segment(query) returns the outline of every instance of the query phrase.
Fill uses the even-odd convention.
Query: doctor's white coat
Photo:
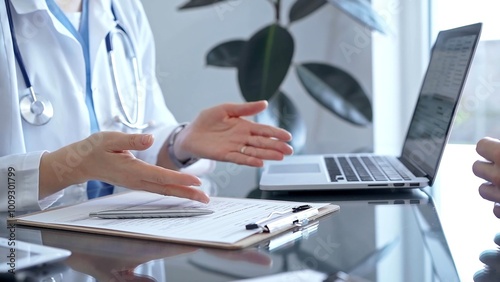
[[[43,152],[56,150],[71,143],[84,139],[91,134],[89,114],[85,101],[86,89],[85,61],[81,45],[68,30],[49,10],[45,0],[12,0],[12,11],[18,44],[30,79],[36,92],[51,101],[54,109],[54,115],[51,121],[45,125],[39,126],[29,124],[20,117],[19,99],[28,93],[27,89],[14,55],[8,20],[4,4],[0,4],[0,65],[2,69],[0,73],[0,150],[0,210],[5,211],[43,209],[55,203],[74,203],[86,199],[85,184],[76,185],[45,199],[38,199],[39,162]],[[117,17],[128,33],[134,45],[138,59],[143,85],[146,91],[145,112],[142,122],[154,122],[154,126],[143,131],[155,135],[155,144],[148,150],[136,153],[137,157],[149,163],[155,163],[157,154],[167,136],[178,123],[165,105],[163,96],[155,77],[155,48],[151,30],[140,2],[133,0],[121,0],[112,2]],[[140,132],[131,130],[120,123],[114,122],[113,117],[120,114],[113,88],[104,40],[109,31],[115,27],[110,0],[90,0],[89,15],[91,78],[94,106],[100,131]],[[68,158],[68,166],[72,162]]]

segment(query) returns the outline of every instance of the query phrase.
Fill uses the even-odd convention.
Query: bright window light
[[[439,31],[479,22],[484,23],[480,41],[467,80],[449,143],[474,144],[482,137],[489,136],[500,138],[500,127],[497,123],[500,119],[500,18],[498,14],[500,10],[500,0],[477,0],[473,1],[459,0],[432,0],[431,25],[431,34],[435,39]]]

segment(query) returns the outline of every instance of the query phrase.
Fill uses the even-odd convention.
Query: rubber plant
[[[295,47],[293,36],[288,27],[325,6],[331,4],[371,30],[385,33],[385,27],[384,23],[367,0],[295,0],[288,12],[288,26],[282,25],[282,0],[262,0],[269,2],[274,10],[275,17],[274,22],[257,31],[249,39],[233,39],[219,44],[208,51],[206,57],[206,65],[215,67],[236,68],[238,75],[238,83],[243,97],[246,101],[269,100],[269,107],[265,112],[256,116],[259,122],[275,125],[286,129],[292,133],[294,137],[292,144],[296,152],[300,152],[304,147],[306,135],[306,128],[297,108],[280,87],[288,74],[290,69],[294,68],[300,82],[308,94],[323,107],[343,120],[357,126],[366,126],[372,123],[372,108],[370,100],[361,86],[355,78],[345,71],[333,65],[315,62],[292,62]],[[180,11],[212,5],[231,0],[190,0],[179,7]]]

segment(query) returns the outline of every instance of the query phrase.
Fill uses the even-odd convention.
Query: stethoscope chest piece
[[[53,106],[49,100],[41,96],[36,95],[31,83],[18,46],[16,35],[12,18],[10,3],[8,0],[5,0],[6,11],[8,16],[9,25],[12,39],[13,48],[16,60],[18,63],[25,83],[30,93],[22,97],[20,101],[20,110],[22,118],[27,122],[33,125],[43,125],[49,122],[53,115]]]
[[[27,122],[33,125],[43,125],[49,122],[53,116],[54,111],[51,102],[47,99],[37,94],[35,100],[32,98],[35,96],[29,94],[22,97],[20,101],[20,110],[22,118]]]
[[[115,121],[121,122],[129,128],[142,130],[153,125],[152,122],[141,124],[141,119],[144,115],[145,108],[144,101],[145,94],[142,87],[137,59],[135,51],[131,40],[125,30],[117,22],[116,27],[116,31],[110,31],[106,37],[106,47],[108,54],[111,75],[114,89],[119,103],[119,107],[123,117],[115,117]],[[11,9],[9,0],[5,0],[6,9],[9,21],[14,53],[23,77],[26,86],[31,94],[23,96],[20,101],[20,110],[22,118],[28,123],[37,126],[46,124],[52,119],[54,112],[53,106],[50,101],[42,96],[37,95],[29,78],[17,41],[14,25],[12,18]],[[123,83],[132,80],[135,84],[131,87],[124,88],[127,89],[135,90],[136,94],[135,107],[127,107],[126,102],[134,100],[125,96],[125,91],[119,88],[120,83],[115,62],[113,40],[115,34],[121,40],[124,46],[124,50],[132,70],[132,75],[128,78],[124,79]],[[114,16],[113,6],[111,8]]]

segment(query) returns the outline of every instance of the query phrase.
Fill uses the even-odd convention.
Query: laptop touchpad
[[[306,163],[302,164],[290,164],[270,165],[268,173],[273,174],[294,173],[318,173],[320,172],[320,168],[319,164],[311,163]]]

